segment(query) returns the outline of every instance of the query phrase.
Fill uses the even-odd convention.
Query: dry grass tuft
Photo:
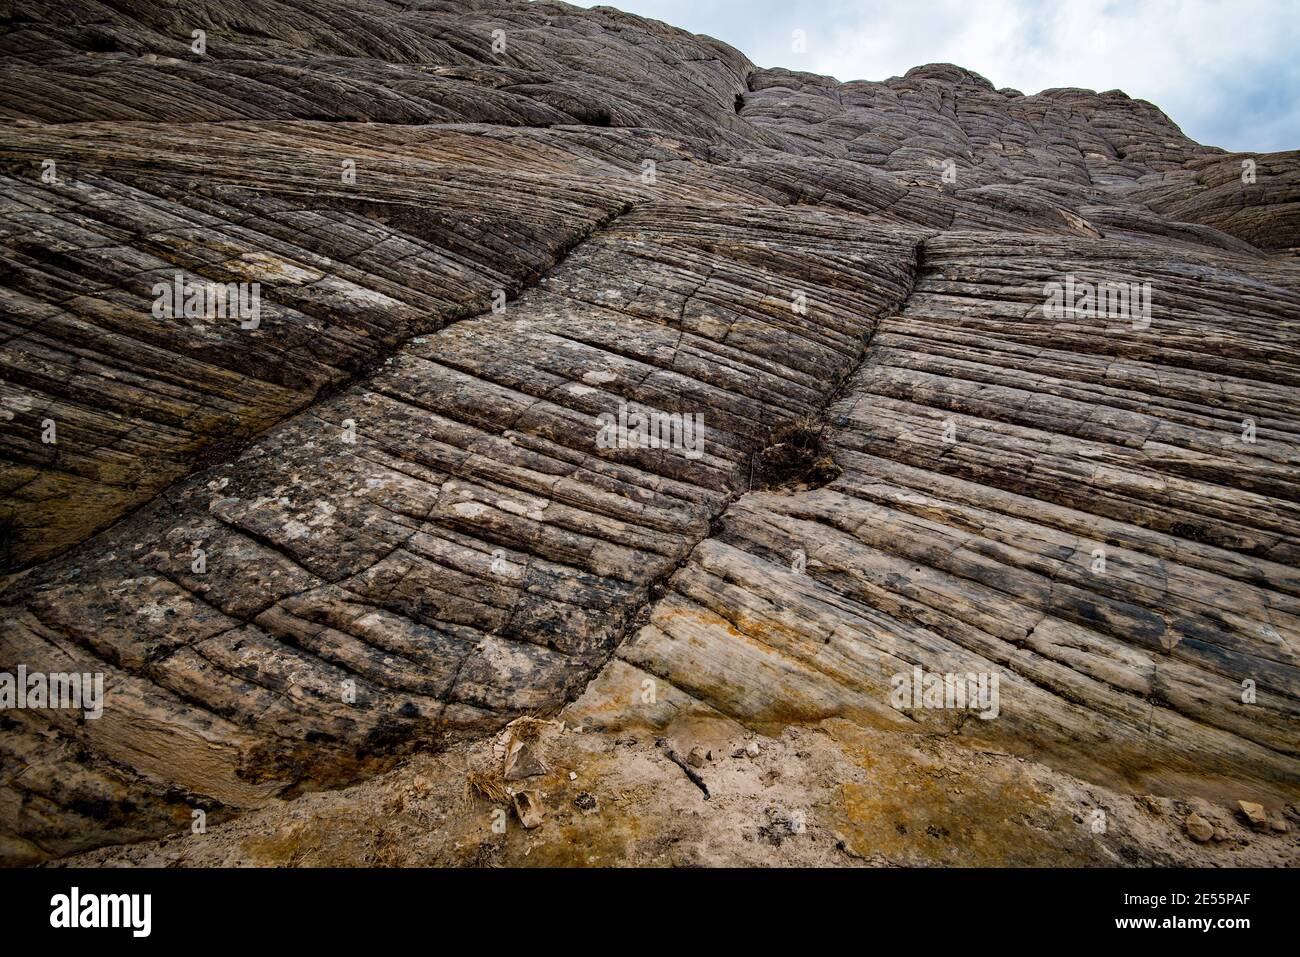
[[[495,804],[509,804],[510,798],[504,785],[497,774],[490,772],[474,770],[467,774],[465,784],[465,792],[467,800],[471,800],[476,797]]]

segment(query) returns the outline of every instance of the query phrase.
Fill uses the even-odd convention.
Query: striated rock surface
[[[1103,848],[1087,833],[1045,841],[994,821],[1009,793],[1050,793],[1051,828],[1069,827],[1078,795],[1155,793],[1218,821],[1208,802],[1258,801],[1275,815],[1300,794],[1300,153],[1233,155],[1191,142],[1157,108],[1114,91],[1053,90],[1027,97],[949,64],[877,83],[757,68],[724,44],[616,11],[549,3],[213,2],[204,4],[30,3],[0,11],[0,325],[0,671],[103,673],[104,715],[44,707],[0,711],[0,859],[17,864],[189,830],[193,812],[259,820],[358,792],[298,796],[370,778],[415,751],[464,755],[515,717],[559,712],[616,743],[629,726],[675,740],[634,755],[701,802],[699,784],[663,756],[694,754],[685,715],[706,715],[720,740],[761,731],[809,769],[802,800],[854,861],[1009,863],[1200,860],[1182,838],[1129,828]],[[963,829],[994,835],[973,858],[885,844],[872,815],[937,798],[904,772],[937,779],[949,768],[979,792]],[[895,696],[916,670],[997,679],[996,718]],[[257,319],[157,309],[159,287],[257,284]],[[801,831],[781,808],[764,817],[743,774],[705,807],[755,815],[769,846]],[[571,755],[597,808],[601,783],[636,780],[594,744]],[[614,426],[654,415],[670,447],[621,447]],[[1122,290],[1106,308],[1053,309],[1051,289]],[[612,827],[675,814],[638,790]],[[460,787],[460,759],[438,762],[438,794]],[[813,732],[831,742],[808,759],[792,741]],[[1277,843],[1252,862],[1279,863],[1295,846]],[[997,788],[974,785],[993,753]],[[754,860],[740,847],[707,862]],[[707,785],[713,765],[685,764]]]

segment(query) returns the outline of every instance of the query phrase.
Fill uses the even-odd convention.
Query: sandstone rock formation
[[[485,736],[519,715],[553,713],[591,687],[656,688],[644,721],[669,723],[653,701],[674,700],[759,730],[825,726],[930,734],[1023,757],[1114,789],[1282,806],[1300,793],[1300,152],[1240,156],[1192,143],[1157,108],[1114,91],[1053,90],[1026,97],[952,65],[928,65],[884,82],[850,82],[756,66],[722,43],[614,11],[552,3],[220,0],[182,5],[83,1],[15,4],[0,14],[0,174],[3,178],[0,512],[0,669],[106,674],[105,714],[15,708],[0,714],[0,860],[27,862],[187,830],[194,808],[220,818],[383,772],[403,756]],[[999,717],[891,704],[894,677],[912,670],[998,676]],[[258,283],[261,321],[157,314],[155,284]],[[610,448],[599,423],[621,411],[703,417],[700,446]],[[1067,283],[1137,290],[1124,315],[1051,310],[1047,290]]]

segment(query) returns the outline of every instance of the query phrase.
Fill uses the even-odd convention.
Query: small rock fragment
[[[1263,806],[1258,803],[1246,801],[1238,801],[1238,806],[1242,814],[1250,825],[1256,829],[1263,829],[1268,827],[1268,816]]]
[[[1199,843],[1205,843],[1213,839],[1215,835],[1215,830],[1212,824],[1205,818],[1196,812],[1192,812],[1186,817],[1185,824],[1188,835],[1195,841]]]
[[[540,792],[536,790],[523,790],[514,793],[512,797],[515,811],[520,822],[525,829],[532,829],[538,827],[542,823],[543,813],[543,806]]]
[[[504,739],[505,753],[503,771],[503,780],[512,781],[547,773],[549,769],[542,755],[541,735],[548,723],[524,716],[512,722],[505,728]]]
[[[690,751],[687,757],[688,763],[693,767],[698,769],[704,767],[706,762],[706,757],[704,752],[698,747],[693,747]]]

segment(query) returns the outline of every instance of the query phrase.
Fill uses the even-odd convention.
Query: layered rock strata
[[[1300,200],[1297,153],[1234,155],[1192,143],[1156,107],[1121,94],[1059,89],[1027,97],[948,64],[873,83],[757,68],[724,44],[614,11],[548,3],[212,2],[182,9],[124,2],[16,5],[2,16],[0,413],[1,669],[104,674],[105,712],[8,708],[0,717],[0,853],[17,863],[183,830],[197,808],[218,818],[375,775],[409,753],[487,734],[519,715],[554,712],[595,683],[638,681],[755,730],[835,725],[940,735],[1021,755],[1117,789],[1285,804],[1300,792],[1300,486],[1300,270],[1294,261]],[[997,676],[998,717],[898,701],[897,682],[913,672]],[[174,287],[257,286],[257,322],[157,308]],[[1124,290],[1107,310],[1052,301],[1065,289]],[[619,426],[662,424],[667,447],[642,447]]]

